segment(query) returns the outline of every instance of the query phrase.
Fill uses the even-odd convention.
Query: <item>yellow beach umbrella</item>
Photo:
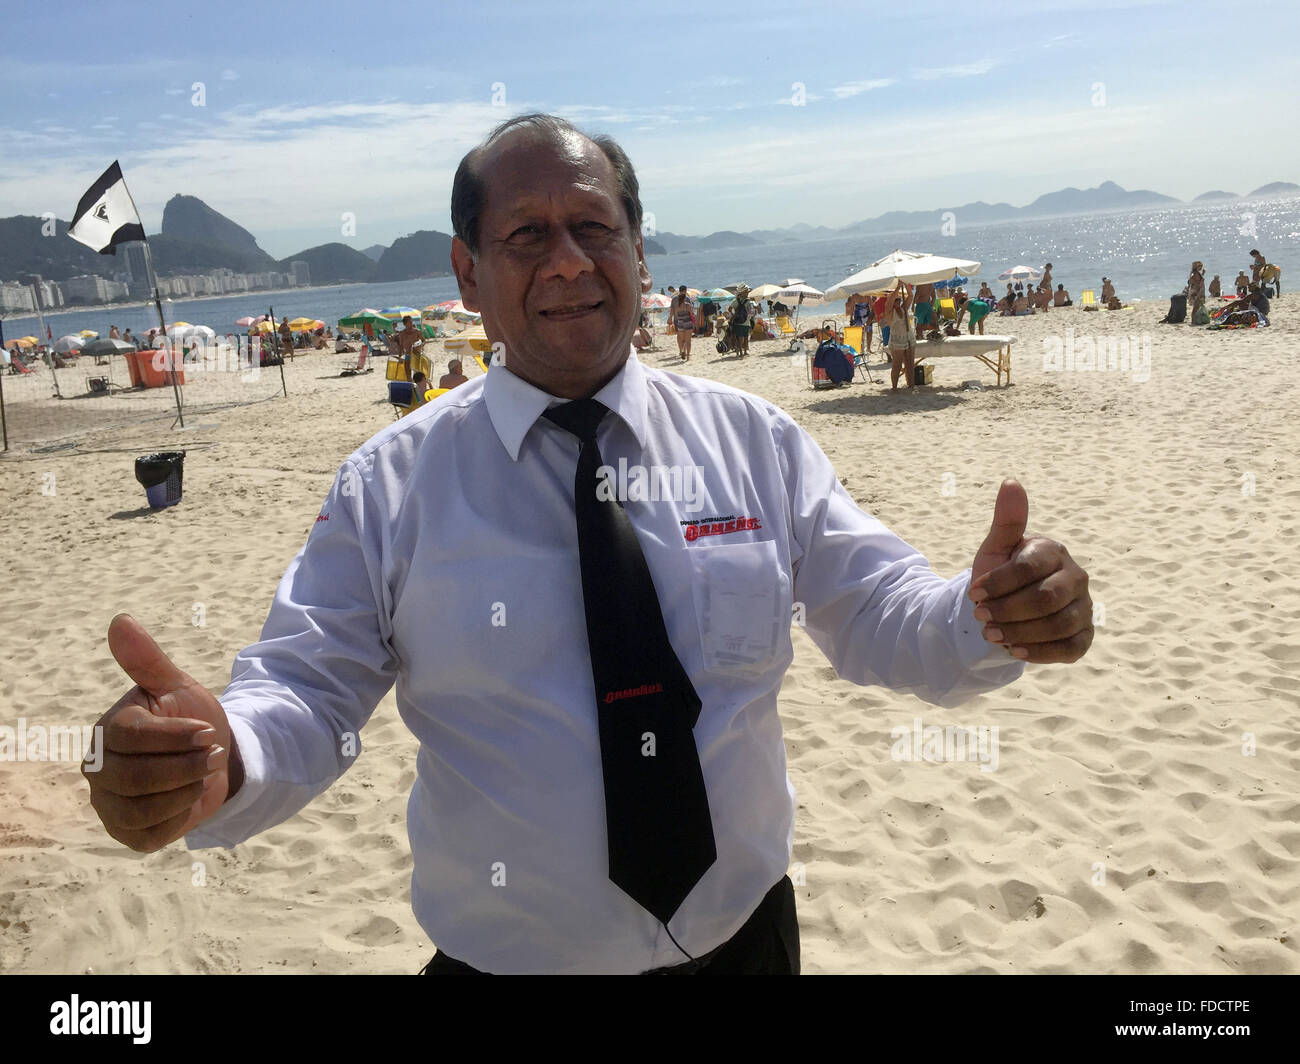
[[[39,342],[36,337],[28,336],[17,339],[14,343],[26,347],[31,347],[36,346]]]
[[[99,335],[96,331],[85,329],[76,334],[77,335],[84,337],[88,339],[98,338]]]
[[[309,319],[304,317],[300,317],[293,320],[288,323],[291,330],[296,332],[305,331],[312,331],[324,328],[324,322],[316,319]]]
[[[444,341],[444,347],[450,351],[463,351],[470,348],[480,352],[487,352],[491,350],[492,345],[482,325],[475,325],[466,329],[457,335]]]

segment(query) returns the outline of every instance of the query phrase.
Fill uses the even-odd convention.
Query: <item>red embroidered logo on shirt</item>
[[[316,518],[316,523],[329,520],[329,512],[325,513],[321,514]]]
[[[685,541],[692,542],[702,537],[728,534],[763,528],[758,518],[741,516],[737,517],[731,516],[717,520],[688,523],[683,521]]]
[[[663,692],[663,683],[656,682],[651,684],[644,684],[639,687],[615,691],[610,691],[605,694],[603,699],[606,705],[622,699],[643,696],[649,694]]]

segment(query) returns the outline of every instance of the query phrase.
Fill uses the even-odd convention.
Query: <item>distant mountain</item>
[[[191,245],[212,245],[226,247],[241,253],[244,260],[258,265],[252,268],[267,270],[274,268],[275,260],[260,248],[251,233],[213,209],[196,197],[177,194],[168,201],[164,208],[162,223],[162,236]]]
[[[386,245],[376,244],[364,249],[360,252],[365,255],[377,263],[387,249]]]
[[[364,253],[338,242],[334,242],[307,249],[280,261],[277,268],[289,273],[293,261],[305,261],[308,265],[312,285],[371,281],[377,270],[377,262]]]
[[[418,231],[396,240],[383,254],[376,265],[374,281],[397,281],[424,277],[443,276],[450,274],[451,235],[434,231]]]
[[[155,234],[147,237],[156,272],[161,277],[183,274],[204,273],[217,268],[226,268],[238,273],[262,272],[277,269],[275,260],[256,246],[251,249],[234,247],[230,245],[193,240],[178,239],[169,235]]]
[[[1197,196],[1192,202],[1201,202],[1234,199],[1240,198],[1237,194],[1219,190],[1213,190]]]
[[[1165,204],[1177,204],[1177,199],[1147,190],[1126,190],[1112,181],[1108,181],[1094,189],[1083,189],[1069,188],[1040,196],[1020,212],[1026,215],[1063,215]]]
[[[1247,194],[1247,198],[1258,198],[1290,195],[1300,192],[1300,185],[1287,182],[1274,182],[1260,187]]]
[[[657,242],[669,253],[758,245],[764,242],[751,234],[743,234],[732,231],[718,231],[705,236],[684,236],[667,232],[656,233]]]
[[[20,274],[38,274],[47,279],[62,281],[74,276],[85,274],[111,275],[114,270],[124,268],[121,257],[103,256],[67,236],[68,222],[55,219],[55,235],[43,235],[44,219],[36,216],[14,216],[0,219],[0,279],[13,280]]]
[[[667,254],[666,249],[659,243],[652,238],[643,236],[643,250],[646,255],[662,255]]]

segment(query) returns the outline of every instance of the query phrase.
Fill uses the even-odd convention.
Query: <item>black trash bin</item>
[[[145,489],[149,505],[153,508],[166,508],[181,501],[184,451],[176,452],[159,452],[138,457],[135,462],[135,477]]]

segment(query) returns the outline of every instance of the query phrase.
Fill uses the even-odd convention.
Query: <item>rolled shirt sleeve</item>
[[[240,791],[213,816],[184,837],[189,849],[234,845],[293,816],[344,773],[360,753],[359,732],[397,677],[397,658],[392,649],[388,592],[383,576],[385,519],[366,486],[367,459],[343,464],[307,540],[280,581],[259,640],[242,650],[235,659],[230,683],[220,697],[244,763],[245,777]]]
[[[880,685],[911,694],[933,704],[952,707],[977,694],[1009,684],[1022,674],[1025,664],[985,639],[968,597],[971,569],[947,581],[933,571],[924,556],[855,504],[839,481],[828,458],[806,432],[791,420],[780,434],[778,448],[788,491],[795,600],[804,606],[806,630],[841,677],[861,685]]]

